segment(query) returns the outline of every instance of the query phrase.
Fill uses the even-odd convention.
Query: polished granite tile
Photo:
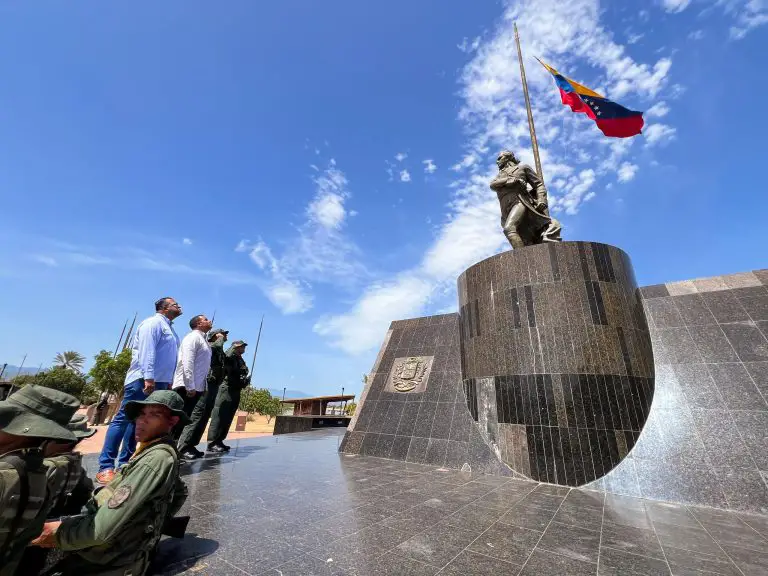
[[[539,543],[538,548],[577,560],[596,563],[598,559],[598,554],[600,543],[600,531],[590,530],[577,526],[561,524],[553,521],[547,528]]]
[[[541,532],[514,526],[496,524],[483,533],[469,546],[469,550],[515,564],[523,564],[535,547],[542,535]]]
[[[440,525],[431,528],[407,540],[395,548],[395,553],[417,561],[432,565],[440,568],[446,565],[474,540],[477,536],[477,532],[465,530],[449,525]]]
[[[768,572],[768,550],[759,551],[737,547],[737,546],[726,545],[723,548],[732,561],[745,576],[765,576]]]
[[[490,476],[440,470],[433,466],[376,458],[335,454],[343,431],[320,432],[234,442],[233,457],[210,459],[181,467],[191,491],[185,509],[192,517],[185,540],[163,540],[154,574],[241,574],[357,576],[438,574],[457,575],[542,574],[595,575],[599,559],[600,574],[666,574],[670,573],[649,535],[655,526],[675,574],[732,574],[732,558],[746,574],[765,574],[762,544],[768,523],[763,516],[684,506]],[[600,515],[604,513],[603,544],[598,559],[594,535],[600,533]],[[85,461],[93,469],[95,456]]]
[[[477,576],[517,574],[521,568],[521,566],[489,556],[465,550],[456,557],[444,568],[439,572],[440,576]]]
[[[607,522],[602,526],[602,537],[601,546],[615,549],[621,551],[660,559],[664,560],[664,556],[661,546],[654,530],[631,527]]]
[[[513,508],[497,521],[503,524],[538,530],[543,532],[554,516],[557,511],[550,509],[545,509],[530,505],[523,505],[521,504]]]
[[[669,566],[666,561],[623,552],[609,548],[601,550],[598,576],[669,576],[671,573]]]
[[[688,551],[668,546],[664,546],[664,552],[665,556],[675,576],[706,576],[710,574],[716,574],[726,576],[742,576],[742,574],[728,557],[723,555],[716,556]]]

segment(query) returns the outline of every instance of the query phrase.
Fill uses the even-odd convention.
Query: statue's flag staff
[[[523,88],[532,147],[536,171],[542,182],[544,181],[543,173],[540,158],[538,145],[530,102],[526,77],[523,61],[519,38],[517,27],[515,22],[514,27],[514,31]]]
[[[644,125],[644,120],[641,112],[628,109],[608,99],[594,91],[562,75],[552,67],[537,58],[544,68],[552,74],[560,91],[562,103],[569,106],[573,112],[583,113],[596,122],[597,126],[605,136],[623,138],[630,137],[640,134]]]

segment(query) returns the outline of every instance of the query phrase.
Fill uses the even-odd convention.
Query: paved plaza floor
[[[155,574],[308,576],[315,575],[432,575],[451,576],[500,575],[548,576],[553,575],[723,575],[746,576],[768,574],[768,517],[677,505],[491,476],[476,475],[421,465],[336,453],[344,430],[331,430],[232,442],[230,455],[183,465],[182,473],[191,493],[184,511],[192,517],[185,540],[163,540]]]

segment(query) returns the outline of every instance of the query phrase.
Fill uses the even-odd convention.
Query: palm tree
[[[60,367],[72,370],[76,372],[81,372],[85,362],[85,357],[77,351],[66,351],[56,355],[53,362],[55,367]]]

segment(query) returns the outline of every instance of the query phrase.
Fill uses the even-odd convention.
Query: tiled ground
[[[162,542],[157,574],[224,575],[438,575],[445,576],[502,575],[546,576],[551,575],[768,575],[768,518],[690,507],[496,477],[476,475],[366,457],[337,455],[342,429],[302,434],[236,441],[229,456],[186,465],[183,472],[191,493],[186,509],[192,516],[186,539]]]

